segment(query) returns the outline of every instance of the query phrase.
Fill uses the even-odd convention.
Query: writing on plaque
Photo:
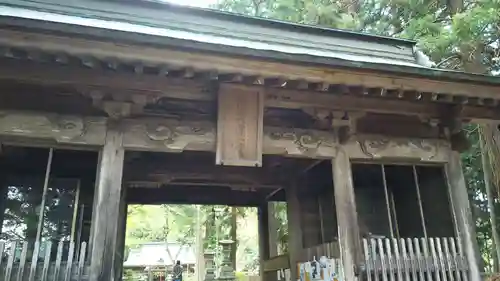
[[[218,98],[217,144],[216,161],[216,165],[241,166],[262,166],[262,146],[263,124],[263,93],[261,89],[229,84],[222,84],[219,89]]]

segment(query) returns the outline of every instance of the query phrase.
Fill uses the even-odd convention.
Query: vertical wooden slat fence
[[[432,238],[396,239],[379,238],[375,239],[363,239],[363,248],[365,256],[365,268],[366,280],[371,281],[452,281],[469,281],[468,274],[468,267],[466,259],[459,242],[456,238]]]
[[[75,252],[76,245],[72,242],[59,242],[57,246],[57,252],[53,253],[52,242],[33,243],[12,241],[14,242],[6,242],[0,241],[0,280],[5,281],[84,281],[88,280],[88,264],[86,255],[87,243],[83,242],[78,248],[80,252]]]

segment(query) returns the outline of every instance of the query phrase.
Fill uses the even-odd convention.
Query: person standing
[[[182,281],[182,277],[183,269],[182,265],[181,265],[179,260],[178,260],[173,268],[173,281]]]

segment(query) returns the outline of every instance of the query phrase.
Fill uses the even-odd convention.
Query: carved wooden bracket
[[[336,133],[339,144],[344,144],[348,142],[351,138],[351,137],[357,133],[357,125],[358,119],[364,116],[366,114],[363,112],[333,112],[332,127]]]
[[[143,93],[139,93],[135,91],[127,90],[105,89],[101,87],[87,87],[78,89],[83,95],[88,96],[92,99],[93,106],[102,110],[108,114],[110,118],[116,119],[128,117],[135,114],[139,114],[144,111],[144,107],[148,104],[157,102],[160,97],[160,94],[151,94],[147,95]]]
[[[358,119],[362,117],[367,113],[363,112],[341,111],[334,111],[326,109],[318,108],[302,108],[303,111],[315,119],[319,127],[326,130],[330,130],[332,129],[337,137],[338,142],[342,144],[346,143],[357,132],[356,128]]]

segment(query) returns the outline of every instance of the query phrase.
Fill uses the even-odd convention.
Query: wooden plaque
[[[263,89],[249,88],[243,86],[228,84],[222,84],[219,89],[218,98],[217,146],[216,161],[216,165],[243,166],[262,166],[262,150],[263,128]]]

